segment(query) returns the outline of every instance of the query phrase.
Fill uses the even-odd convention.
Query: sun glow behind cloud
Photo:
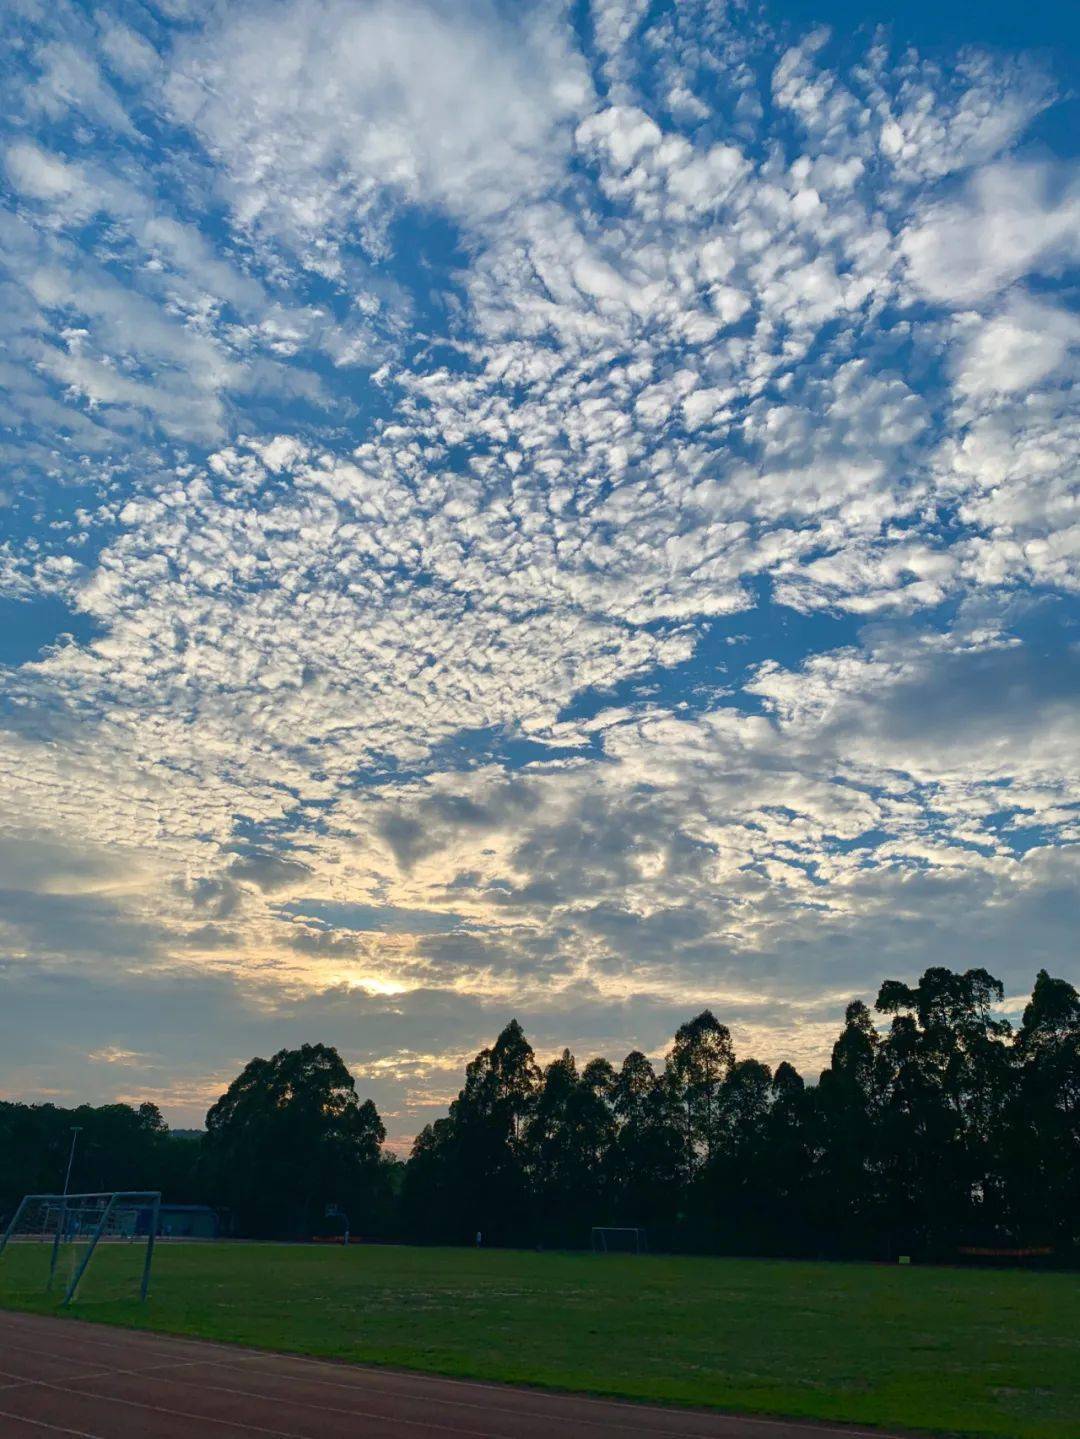
[[[451,1086],[453,1065],[514,1010],[545,1045],[660,1047],[675,1018],[708,1001],[762,1057],[819,1061],[843,999],[932,961],[987,963],[1017,986],[1040,964],[1066,968],[1075,913],[1080,753],[1075,275],[1080,185],[1039,127],[1059,102],[1054,76],[1028,61],[970,51],[929,60],[887,37],[795,33],[779,14],[700,3],[506,6],[295,1],[155,12],[120,5],[9,15],[3,263],[7,341],[0,619],[26,631],[36,603],[67,616],[2,670],[0,967],[18,1082],[41,1094],[100,1082],[53,1039],[52,1004],[89,1029],[78,1054],[124,1053],[125,1084],[141,1076],[183,1115],[231,1059],[310,1036],[338,1042],[395,1105],[386,1056],[431,1054],[400,1107],[399,1133]]]

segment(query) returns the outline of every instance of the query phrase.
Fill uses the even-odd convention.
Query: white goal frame
[[[591,1230],[591,1239],[593,1252],[607,1254],[611,1252],[608,1245],[607,1235],[634,1235],[634,1253],[639,1255],[648,1252],[646,1231],[643,1227],[633,1226],[593,1226]],[[632,1252],[627,1250],[621,1250],[617,1252]]]
[[[86,1250],[73,1272],[62,1303],[65,1308],[72,1302],[91,1258],[114,1217],[138,1209],[150,1210],[145,1253],[139,1289],[140,1300],[145,1302],[148,1293],[155,1242],[160,1224],[161,1191],[107,1191],[76,1194],[38,1193],[24,1196],[0,1239],[0,1257],[17,1232],[19,1220],[36,1204],[44,1207],[45,1223],[39,1235],[40,1239],[53,1238],[46,1289],[51,1289],[54,1280],[61,1242],[85,1236],[81,1221],[87,1216],[94,1226],[88,1233]],[[134,1231],[125,1237],[134,1239]]]

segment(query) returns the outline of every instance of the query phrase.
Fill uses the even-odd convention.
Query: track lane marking
[[[545,1411],[487,1405],[472,1401],[430,1396],[423,1396],[387,1390],[385,1396],[388,1400],[403,1399],[417,1403],[431,1403],[478,1410],[515,1419],[571,1423],[577,1426],[643,1434],[642,1425],[555,1414]],[[204,1388],[226,1393],[255,1397],[280,1398],[282,1402],[303,1404],[315,1411],[349,1415],[358,1411],[297,1400],[293,1401],[284,1396],[260,1396],[256,1391],[235,1389],[181,1376],[176,1382],[187,1384],[201,1384]],[[312,1379],[297,1375],[277,1374],[270,1370],[251,1370],[253,1378],[259,1375],[292,1383],[312,1384],[321,1387],[336,1387],[351,1392],[363,1393],[361,1387],[330,1380]],[[668,1428],[648,1431],[660,1439],[717,1439],[712,1435]],[[677,1409],[665,1410],[641,1406],[646,1420],[662,1417],[678,1420],[682,1417]],[[722,1421],[729,1417],[719,1412],[715,1415],[699,1415],[705,1422]],[[224,1361],[203,1360],[206,1367],[230,1369]],[[150,1378],[169,1382],[169,1375],[149,1374]],[[569,1400],[574,1403],[574,1395],[559,1395]],[[733,1423],[741,1422],[740,1416],[731,1416]],[[878,1435],[866,1439],[887,1439]],[[105,1377],[105,1372],[92,1377]],[[80,1375],[67,1382],[76,1382]]]
[[[36,1381],[34,1387],[71,1395],[87,1400],[123,1405],[165,1415],[174,1418],[191,1420],[201,1424],[215,1424],[267,1435],[275,1439],[316,1439],[311,1435],[269,1428],[258,1424],[193,1413],[118,1396],[71,1388],[66,1385],[49,1381]],[[434,1421],[406,1419],[361,1411],[337,1411],[353,1418],[374,1420],[387,1425],[432,1430],[463,1436],[467,1439],[505,1439],[505,1436],[487,1431],[477,1431],[444,1425]],[[136,1373],[126,1375],[121,1371],[113,1371],[112,1375],[97,1375],[96,1378],[115,1377],[143,1377]],[[258,1397],[242,1391],[224,1391],[237,1393],[246,1398]],[[310,1406],[316,1410],[321,1406]]]
[[[105,1439],[105,1436],[91,1433],[87,1431],[56,1425],[47,1421],[32,1418],[0,1410],[0,1418],[11,1418],[22,1423],[43,1428],[51,1432],[74,1436],[78,1439]]]
[[[358,1383],[341,1387],[359,1389],[373,1381],[384,1380],[477,1389],[493,1395],[506,1388],[555,1401],[629,1410],[640,1416],[676,1417],[680,1406],[668,1408],[654,1402],[602,1397],[556,1389],[534,1389],[504,1381],[465,1379],[375,1364],[368,1361],[331,1360],[320,1357],[167,1333],[114,1326],[117,1335],[163,1339],[191,1347],[214,1350],[230,1356],[234,1364],[242,1358],[265,1361],[281,1360],[323,1370],[354,1375]],[[897,1439],[894,1435],[879,1429],[869,1431],[850,1426],[809,1419],[743,1414],[732,1411],[689,1409],[696,1419],[731,1425],[750,1425],[806,1431],[806,1439],[833,1434],[844,1439]],[[41,1320],[46,1331],[59,1324],[73,1324],[82,1329],[97,1328],[94,1321],[8,1310],[0,1312],[0,1319],[12,1320],[18,1329],[22,1320]],[[552,1422],[579,1422],[595,1427],[598,1422],[560,1414],[521,1415],[548,1419]],[[657,1439],[736,1439],[732,1436],[687,1435],[667,1430],[666,1436],[658,1432]],[[122,1342],[84,1336],[81,1342],[112,1349]],[[187,1363],[215,1363],[219,1361],[192,1359]],[[357,1413],[357,1417],[376,1418],[380,1416]],[[420,1421],[396,1420],[392,1422],[416,1424]],[[483,1435],[480,1439],[499,1439],[499,1436]],[[117,1369],[117,1373],[138,1373]],[[340,1384],[341,1380],[320,1382]],[[463,1435],[470,1431],[452,1430]]]
[[[127,1328],[79,1318],[21,1314],[17,1311],[0,1310],[0,1320],[14,1320],[13,1331],[21,1334],[36,1333],[43,1327],[46,1333],[54,1334],[58,1326],[65,1325],[78,1331],[81,1344],[112,1350],[123,1348],[125,1340],[146,1338],[152,1345],[158,1340],[165,1341],[161,1347],[144,1347],[143,1352],[152,1355],[164,1355],[174,1351],[177,1346],[184,1345],[190,1349],[220,1348],[229,1349],[229,1345],[222,1345],[210,1340],[193,1339],[162,1332]],[[41,1319],[45,1323],[40,1326],[22,1324],[21,1319]],[[103,1331],[117,1334],[116,1340],[95,1336]],[[0,1334],[12,1332],[0,1322]],[[276,1351],[255,1350],[251,1352],[272,1354]]]
[[[60,1381],[71,1383],[114,1375],[126,1377],[156,1377],[156,1370],[187,1367],[208,1362],[199,1358],[168,1361],[141,1369],[107,1367],[99,1366],[93,1373],[57,1376],[52,1380],[28,1377],[22,1378],[7,1371],[0,1370],[1,1374],[14,1380],[18,1383],[33,1384],[53,1383]],[[63,1358],[67,1356],[31,1350],[21,1345],[9,1345],[8,1348],[18,1348],[45,1358]]]
[[[395,1415],[378,1416],[360,1411],[280,1396],[264,1395],[249,1389],[242,1390],[181,1376],[174,1381],[171,1376],[140,1371],[138,1376],[158,1382],[198,1385],[203,1390],[272,1402],[291,1403],[306,1411],[340,1415],[344,1417],[382,1418],[391,1423],[425,1424],[434,1428],[432,1421],[409,1420]],[[550,1424],[560,1417],[541,1412],[481,1405],[463,1401],[442,1399],[433,1401],[506,1416],[511,1419],[536,1420]],[[623,1431],[645,1435],[640,1426],[562,1415],[561,1421],[572,1425]],[[667,1429],[648,1431],[660,1439],[713,1439],[713,1436],[683,1430]],[[114,1376],[122,1371],[104,1371],[88,1376],[71,1376],[64,1383],[90,1382]],[[419,1397],[394,1394],[386,1396],[391,1400],[405,1398],[418,1403],[426,1402]],[[472,1432],[454,1427],[451,1432],[465,1434]],[[310,1382],[298,1378],[296,1382]]]
[[[74,1384],[112,1377],[144,1377],[152,1381],[199,1385],[204,1389],[241,1397],[274,1399],[251,1390],[243,1390],[179,1376],[175,1379],[158,1371],[199,1365],[224,1369],[242,1368],[235,1359],[231,1363],[202,1357],[160,1364],[141,1369],[103,1367],[91,1373],[58,1377],[65,1384]],[[574,1416],[572,1420],[544,1411],[492,1405],[441,1396],[426,1396],[426,1402],[476,1410],[509,1418],[553,1422],[562,1417],[566,1421],[584,1427],[641,1433],[641,1426]],[[350,1384],[335,1380],[280,1373],[252,1365],[247,1369],[253,1379],[261,1376],[290,1383],[309,1384],[363,1394],[364,1384]],[[377,1417],[354,1410],[291,1399],[281,1395],[282,1402],[296,1404],[312,1411],[359,1417]],[[664,1429],[654,1431],[659,1439],[712,1439],[708,1436],[684,1430]],[[388,1400],[401,1399],[415,1403],[425,1403],[425,1397],[400,1390],[387,1390],[382,1392]],[[668,1411],[640,1406],[640,1410],[646,1418],[679,1418],[678,1410]],[[67,1356],[11,1343],[9,1347],[42,1357],[62,1358]],[[22,1384],[52,1384],[49,1380],[23,1379]],[[418,1423],[391,1415],[386,1416],[389,1422]],[[574,1402],[573,1395],[552,1395]],[[498,1386],[491,1386],[487,1392],[499,1393]],[[702,1415],[708,1423],[714,1416]],[[468,1431],[454,1430],[460,1434]]]
[[[3,1388],[16,1387],[20,1385],[35,1385],[46,1381],[33,1377],[19,1376],[8,1371],[0,1370],[0,1375],[14,1381],[10,1384],[2,1386]],[[59,1376],[66,1381],[75,1382],[87,1379],[104,1377],[114,1371],[106,1368],[100,1368],[89,1374],[79,1374],[72,1376]]]

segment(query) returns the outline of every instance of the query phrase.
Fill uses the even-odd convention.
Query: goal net
[[[12,1285],[24,1290],[62,1290],[65,1307],[75,1298],[93,1259],[94,1297],[116,1298],[147,1297],[155,1242],[159,1226],[161,1195],[159,1191],[117,1191],[81,1194],[37,1194],[24,1196],[0,1238],[0,1255],[4,1259],[5,1287]]]
[[[591,1231],[592,1245],[593,1251],[597,1253],[626,1253],[641,1254],[647,1252],[646,1230],[640,1227],[614,1226],[594,1226]]]

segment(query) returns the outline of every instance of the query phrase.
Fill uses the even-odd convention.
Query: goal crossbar
[[[146,1248],[139,1290],[141,1301],[147,1298],[155,1241],[160,1221],[161,1191],[102,1191],[79,1193],[44,1193],[24,1195],[0,1241],[1,1257],[24,1215],[36,1205],[45,1206],[46,1229],[52,1229],[52,1243],[47,1288],[51,1288],[55,1275],[60,1246],[69,1231],[69,1217],[88,1215],[95,1223],[89,1235],[86,1251],[72,1273],[62,1304],[66,1307],[74,1298],[81,1280],[98,1244],[116,1213],[134,1208],[150,1210]]]
[[[634,1252],[639,1254],[647,1250],[647,1241],[646,1230],[639,1226],[592,1226],[591,1235],[592,1245],[594,1252],[609,1253],[608,1236],[633,1236]]]

